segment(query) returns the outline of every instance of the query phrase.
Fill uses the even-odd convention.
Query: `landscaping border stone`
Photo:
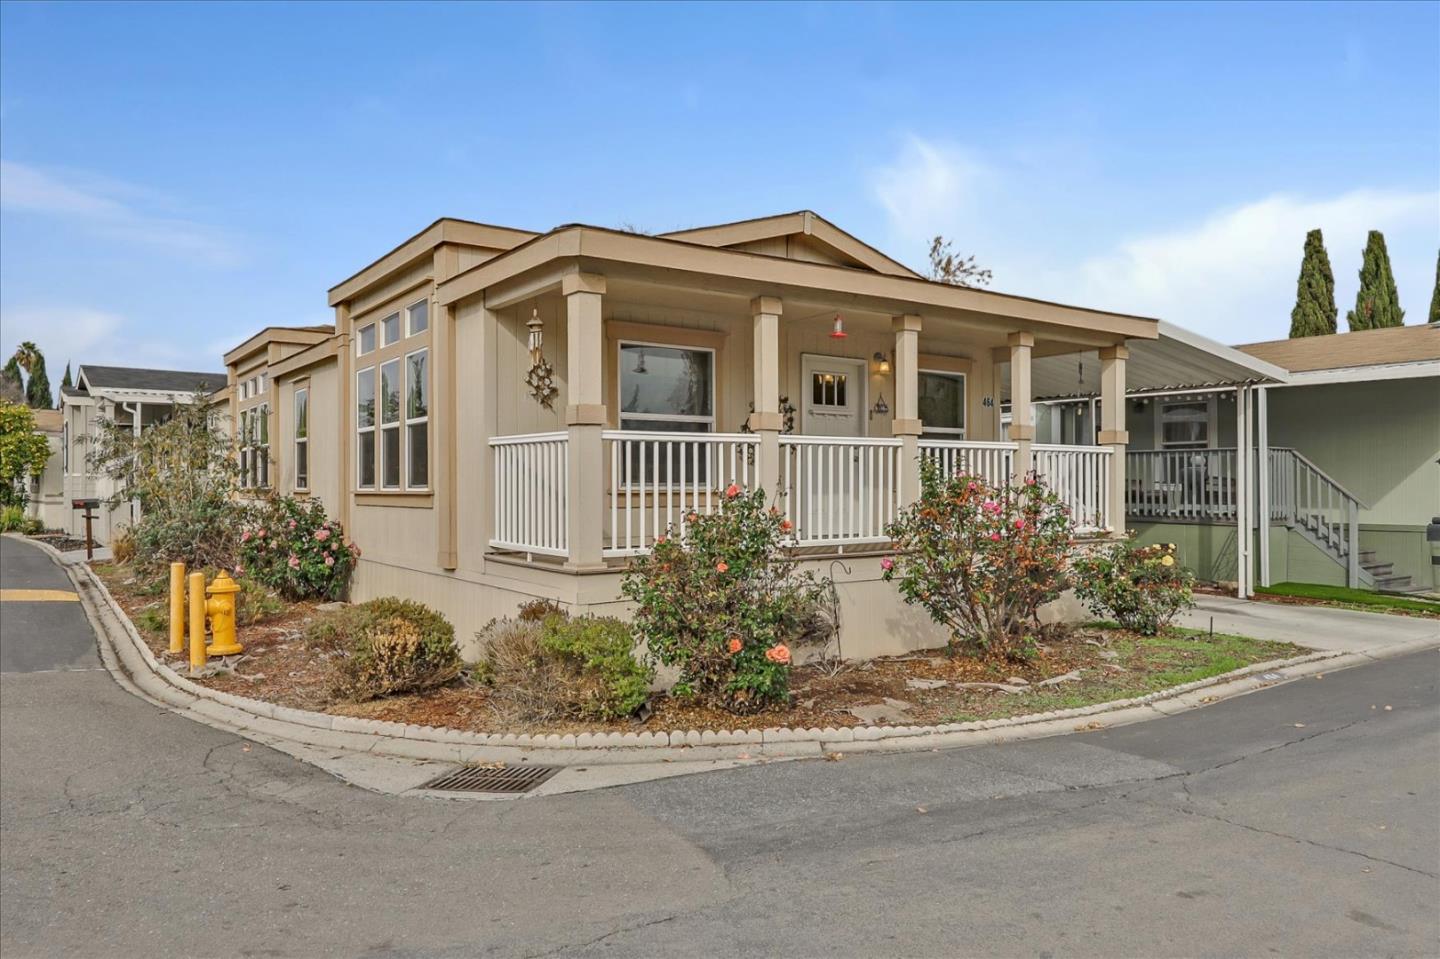
[[[98,638],[103,662],[128,690],[200,722],[241,733],[250,732],[315,746],[422,760],[449,762],[625,763],[790,757],[882,750],[921,750],[1043,737],[1144,721],[1255,691],[1294,678],[1439,646],[1440,640],[1422,640],[1364,653],[1323,652],[1254,664],[1241,669],[1137,697],[1088,706],[1001,719],[921,726],[884,726],[694,730],[560,734],[482,733],[305,711],[213,690],[190,681],[156,658],[99,577],[85,564],[61,564],[71,577]],[[60,555],[45,543],[39,545],[58,561]]]

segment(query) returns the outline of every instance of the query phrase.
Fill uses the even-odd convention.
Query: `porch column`
[[[922,318],[914,313],[892,316],[892,328],[895,338],[894,353],[896,406],[892,426],[892,435],[901,439],[899,478],[899,504],[903,506],[916,502],[920,496],[920,469],[918,440],[922,427],[918,409],[918,338],[922,328]]]
[[[779,340],[779,325],[784,306],[780,298],[762,295],[751,300],[753,327],[753,384],[754,410],[749,417],[748,426],[760,439],[757,467],[757,482],[776,506],[781,492],[779,438],[783,429],[783,419],[779,405],[780,351]]]
[[[1011,481],[1020,482],[1033,468],[1032,444],[1035,438],[1034,416],[1032,402],[1031,360],[1034,343],[1033,333],[1020,331],[1009,334],[1011,384],[1010,388],[1011,416],[1010,438],[1018,445],[1012,464]]]
[[[1126,362],[1128,358],[1128,348],[1122,344],[1101,349],[1099,353],[1101,364],[1101,426],[1097,438],[1097,445],[1110,447],[1112,452],[1107,514],[1109,527],[1114,535],[1124,537],[1126,530],[1125,500],[1128,433],[1126,426],[1127,401],[1126,396]]]
[[[1236,388],[1237,422],[1236,435],[1237,442],[1236,459],[1236,509],[1237,597],[1245,600],[1250,594],[1251,493],[1249,457],[1250,444],[1248,406],[1249,393],[1247,387],[1240,386]]]
[[[1267,587],[1271,585],[1270,568],[1270,528],[1271,498],[1268,429],[1268,391],[1263,387],[1258,387],[1253,391],[1256,409],[1258,510],[1258,525],[1259,585]]]
[[[603,402],[603,336],[602,299],[607,286],[604,276],[576,273],[566,275],[561,282],[567,313],[567,379],[568,401],[566,416],[568,435],[567,513],[568,567],[591,568],[602,566],[603,484],[603,432],[607,412]]]

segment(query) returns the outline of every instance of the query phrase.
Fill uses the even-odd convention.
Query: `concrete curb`
[[[489,734],[316,713],[240,697],[195,684],[157,660],[99,578],[85,564],[63,565],[73,582],[100,641],[102,661],[128,691],[209,726],[264,738],[278,738],[316,747],[435,762],[646,763],[817,756],[826,754],[949,748],[1044,737],[1127,724],[1173,714],[1262,689],[1281,682],[1440,646],[1440,640],[1424,639],[1358,653],[1323,652],[1262,663],[1139,697],[1072,709],[1002,719],[938,725],[744,730],[677,730],[668,732],[551,734]],[[35,543],[59,562],[59,554],[45,543]]]

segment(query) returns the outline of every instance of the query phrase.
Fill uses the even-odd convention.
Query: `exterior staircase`
[[[1394,575],[1394,564],[1379,557],[1374,549],[1361,549],[1360,554],[1360,563],[1363,574],[1368,576],[1372,581],[1375,589],[1385,592],[1425,592],[1424,588],[1414,583],[1410,575]]]

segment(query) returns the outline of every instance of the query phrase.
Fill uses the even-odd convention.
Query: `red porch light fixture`
[[[843,316],[837,312],[834,318],[832,330],[829,335],[832,339],[845,339],[848,335],[843,328]]]

